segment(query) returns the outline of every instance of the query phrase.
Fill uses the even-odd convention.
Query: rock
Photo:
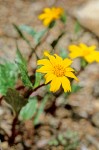
[[[13,150],[20,149],[18,150],[23,150],[24,149],[22,143],[18,143],[16,146],[15,145]]]
[[[48,144],[49,140],[47,139],[41,139],[37,141],[37,147],[40,148],[41,148]]]
[[[94,103],[93,104],[94,108],[94,112],[98,112],[99,110],[99,100],[98,99],[94,99]]]
[[[97,80],[94,85],[93,90],[93,94],[97,99],[99,96],[99,80]]]
[[[98,112],[94,114],[92,118],[92,121],[96,127],[97,126],[99,129],[99,112]]]
[[[83,4],[85,5],[80,5],[80,6],[75,8],[73,12],[72,10],[72,14],[77,18],[81,25],[88,29],[94,33],[98,36],[99,36],[99,0],[91,0],[86,3]]]
[[[84,145],[82,145],[81,148],[81,150],[88,150],[88,148]]]
[[[6,142],[2,142],[0,146],[0,150],[2,147],[3,150],[7,150],[8,146],[8,143]]]
[[[60,108],[57,108],[55,113],[58,118],[67,118],[71,116],[71,112],[62,107],[58,107]]]

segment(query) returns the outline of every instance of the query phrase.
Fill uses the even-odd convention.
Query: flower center
[[[55,65],[54,68],[53,72],[57,77],[61,77],[65,75],[65,68],[59,64],[57,65]]]

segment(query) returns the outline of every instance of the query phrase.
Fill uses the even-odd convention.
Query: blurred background
[[[65,150],[99,150],[99,64],[94,63],[87,66],[85,70],[79,75],[80,82],[79,85],[83,87],[79,92],[73,94],[68,97],[68,102],[64,99],[63,95],[56,97],[55,112],[51,114],[50,111],[53,99],[51,102],[50,101],[45,111],[47,113],[43,113],[40,118],[41,124],[34,129],[31,120],[25,122],[24,126],[20,126],[22,133],[16,137],[16,149],[36,150],[64,150],[64,146],[56,142],[55,146],[55,139],[58,135],[68,131],[68,134],[72,140],[77,137],[79,140],[74,142],[75,145],[79,141],[79,146],[76,148],[70,147]],[[65,10],[67,18],[66,26],[64,26],[65,34],[61,39],[55,48],[58,53],[60,48],[68,49],[68,46],[73,43],[77,44],[82,43],[89,45],[96,45],[98,51],[99,47],[99,0],[0,0],[0,63],[2,59],[9,60],[14,60],[16,53],[16,40],[18,45],[24,56],[26,56],[30,53],[28,45],[20,37],[13,26],[13,24],[20,25],[27,25],[31,26],[35,30],[39,31],[45,28],[42,23],[38,18],[38,15],[42,12],[43,8],[48,7],[56,6],[61,7]],[[3,101],[0,107],[0,135],[1,143],[3,150],[8,150],[8,144],[6,140],[6,133],[10,135],[11,131],[12,115],[10,111]],[[42,45],[38,47],[37,52],[40,58],[42,53],[45,49],[50,49],[50,43],[60,34],[63,27],[61,23],[57,22],[56,26],[51,30],[45,41]],[[54,136],[54,144],[48,144],[48,140]],[[79,72],[79,61],[77,60],[74,65]],[[34,45],[34,41],[31,37],[27,35],[32,45]],[[32,58],[30,66],[36,65]],[[77,28],[78,23],[79,23],[79,27]],[[42,90],[41,93],[42,97]]]

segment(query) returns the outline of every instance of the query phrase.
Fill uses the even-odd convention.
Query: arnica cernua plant
[[[42,13],[37,17],[41,20],[43,20],[43,24],[46,26],[49,26],[51,22],[61,18],[61,16],[62,16],[64,12],[62,8],[58,7],[53,7],[51,8],[45,8],[43,13]]]
[[[59,56],[57,54],[51,55],[49,53],[45,52],[44,54],[47,58],[48,56],[48,59],[44,59],[38,60],[37,65],[44,65],[39,69],[36,71],[38,72],[47,74],[44,76],[46,81],[45,82],[46,85],[47,83],[51,82],[50,89],[50,91],[55,92],[60,89],[61,84],[64,90],[64,92],[71,91],[70,81],[69,78],[73,78],[78,81],[78,78],[74,75],[73,71],[74,73],[74,69],[69,66],[72,64],[72,60],[71,60],[67,58],[63,59]]]
[[[11,113],[8,113],[10,119],[10,132],[7,133],[5,129],[1,133],[1,125],[0,128],[0,138],[2,137],[2,133],[5,132],[4,142],[8,140],[8,144],[11,146],[20,142],[25,149],[30,149],[34,146],[39,146],[35,149],[47,149],[44,147],[38,145],[44,145],[57,146],[61,145],[64,149],[69,150],[73,149],[75,150],[78,145],[78,138],[71,133],[67,131],[68,125],[72,124],[76,122],[78,124],[80,120],[80,114],[82,119],[88,120],[86,116],[87,112],[78,114],[78,109],[77,111],[78,104],[76,105],[69,103],[71,99],[75,101],[74,95],[73,97],[68,97],[77,92],[81,89],[81,84],[76,84],[78,80],[79,74],[84,71],[85,67],[91,63],[95,62],[99,62],[99,52],[94,45],[92,46],[88,46],[84,44],[74,45],[71,44],[69,47],[69,55],[65,48],[66,45],[62,44],[66,41],[61,42],[64,38],[69,38],[67,43],[74,40],[69,39],[72,37],[70,32],[70,37],[66,36],[69,32],[66,28],[66,16],[64,8],[54,6],[50,8],[44,8],[40,15],[38,17],[41,22],[44,26],[42,30],[40,25],[40,32],[37,27],[36,31],[33,23],[33,28],[27,25],[19,25],[13,24],[19,36],[19,38],[15,38],[16,42],[16,56],[13,62],[2,60],[2,63],[0,65],[0,104],[4,100],[11,106],[10,109],[12,108]],[[85,66],[79,63],[79,71],[75,70],[72,65],[76,58],[80,58],[81,62],[85,62]],[[19,46],[19,42],[20,38],[27,44],[27,52],[25,52],[24,44]],[[45,134],[44,143],[42,141],[42,136],[44,136],[41,131],[45,131],[43,130],[48,130],[48,134]],[[44,56],[40,56],[47,44],[50,50],[44,52]],[[55,25],[59,25],[59,32],[55,27],[54,29]],[[54,36],[52,30],[52,26],[54,31],[58,33]],[[78,33],[79,24],[77,24],[75,32],[76,30]],[[20,135],[22,136],[19,142],[17,140]],[[1,113],[0,117],[5,116],[5,114]],[[50,144],[50,139],[54,140]],[[31,136],[27,136],[30,134],[27,134],[31,132]],[[7,120],[6,116],[3,120]],[[48,135],[48,139],[46,139],[46,135]],[[40,140],[42,144],[38,144]],[[29,125],[27,120],[30,120]],[[30,145],[29,143],[25,140],[29,140]],[[22,51],[21,47],[23,47],[23,53]],[[24,122],[25,120],[25,126],[23,126]],[[25,128],[30,125],[28,129]],[[23,55],[24,51],[26,55]],[[79,104],[79,98],[77,98]],[[53,38],[48,38],[52,36]],[[81,114],[86,114],[84,116]],[[25,56],[26,58],[22,57]],[[1,117],[0,122],[1,124]],[[66,135],[65,133],[66,128]]]

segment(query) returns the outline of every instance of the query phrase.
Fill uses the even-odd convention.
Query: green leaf
[[[18,69],[16,64],[14,63],[7,62],[4,64],[0,64],[0,93],[3,95],[5,95],[7,91],[8,88],[14,88],[15,85],[18,77]]]
[[[64,59],[68,57],[68,53],[67,53],[66,49],[61,48],[60,51],[60,56]]]
[[[73,93],[75,93],[79,91],[82,87],[76,84],[72,84],[71,91]]]
[[[54,138],[54,139],[51,140],[47,143],[51,146],[58,146],[59,145],[59,141],[58,140]]]
[[[52,21],[49,25],[48,27],[49,29],[53,28],[56,22],[57,21]]]
[[[8,89],[5,97],[4,97],[7,103],[9,103],[12,107],[16,113],[17,115],[19,113],[21,109],[27,102],[27,100],[22,97],[17,90],[13,89]]]
[[[66,14],[65,13],[61,16],[60,20],[65,24],[67,20]]]
[[[34,125],[37,125],[39,122],[39,118],[42,113],[44,110],[46,103],[48,99],[48,95],[46,95],[43,99],[39,108],[36,116],[35,117],[34,121]]]
[[[58,139],[61,143],[64,139],[64,138],[63,134],[60,134],[58,135]]]
[[[13,24],[14,27],[22,39],[30,46],[31,46],[29,41],[24,35],[19,27],[15,24]]]
[[[88,63],[87,63],[85,59],[81,58],[81,67],[84,68],[86,67]]]
[[[23,25],[19,26],[19,29],[26,32],[27,33],[33,37],[34,37],[37,32],[31,27],[26,25]]]
[[[28,74],[27,68],[27,64],[21,53],[18,48],[17,46],[17,51],[16,62],[20,71],[21,77],[23,82],[25,86],[33,88],[31,87],[33,87],[29,77]]]
[[[20,112],[20,118],[22,118],[22,120],[26,120],[31,119],[36,112],[37,110],[37,98],[36,97],[32,97],[28,100],[28,104],[27,102],[26,106],[23,107]]]
[[[23,65],[25,70],[26,68],[27,70],[27,63],[25,59],[23,57],[18,47],[17,46],[17,51],[16,56],[17,54],[16,58],[16,62]]]
[[[74,32],[77,33],[81,30],[81,27],[78,21],[76,21],[74,29]]]
[[[37,72],[35,74],[35,82],[33,88],[35,88],[39,86],[40,85],[41,77],[42,79],[42,74]]]
[[[45,34],[47,30],[45,29],[41,31],[38,31],[38,32],[33,29],[32,27],[26,25],[23,25],[19,26],[19,29],[26,32],[27,33],[33,37],[37,45],[39,43],[44,34]],[[21,36],[22,36],[22,35],[21,34]]]
[[[34,35],[34,39],[37,45],[39,43],[42,37],[43,37],[47,30],[45,29],[43,30],[38,32]]]

